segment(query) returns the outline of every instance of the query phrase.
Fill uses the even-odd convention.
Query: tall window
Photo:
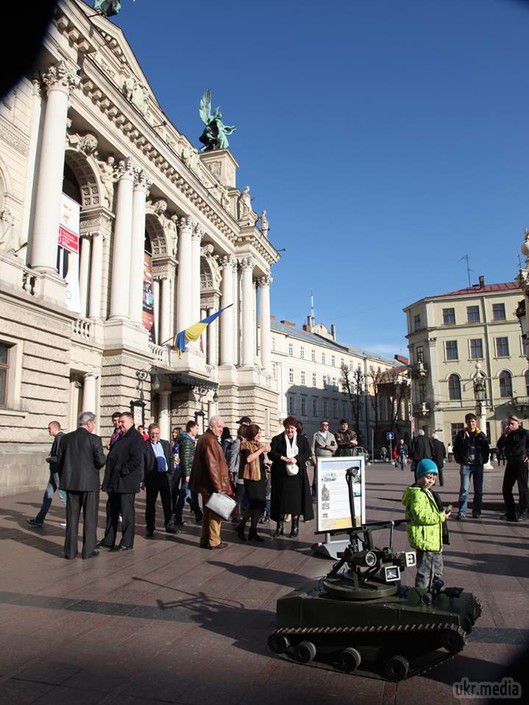
[[[508,337],[497,337],[496,340],[496,353],[497,357],[509,357],[509,344]]]
[[[293,415],[295,412],[295,403],[294,396],[289,394],[288,399],[288,413]]]
[[[303,359],[304,359],[304,349],[302,346],[300,349],[300,358]]]
[[[454,325],[456,321],[455,318],[455,309],[453,308],[444,308],[443,311],[443,324],[446,325]]]
[[[446,360],[458,360],[458,346],[457,341],[446,341],[445,345],[446,347]]]
[[[5,407],[7,402],[7,382],[9,362],[9,348],[4,344],[0,343],[0,407]]]
[[[318,401],[316,397],[313,397],[312,402],[312,413],[313,417],[317,417],[318,415]]]
[[[526,395],[529,396],[529,370],[527,371],[526,371],[524,376],[525,380],[526,390]]]
[[[331,356],[331,363],[334,368],[335,365],[335,356]]]
[[[480,323],[480,315],[479,306],[474,305],[472,306],[467,306],[467,319],[468,323]]]
[[[312,378],[312,383],[315,388],[317,385],[317,374],[315,373],[313,373]]]
[[[293,344],[289,344],[288,347],[288,354],[291,358],[293,355]]]
[[[449,394],[449,400],[461,400],[461,386],[460,377],[456,374],[451,374],[448,380]]]
[[[500,397],[505,398],[512,397],[512,378],[511,373],[505,370],[500,373],[499,378],[500,393]]]
[[[294,383],[294,371],[291,367],[289,370],[289,383]]]
[[[416,314],[414,317],[414,330],[416,331],[420,329],[421,327],[421,316],[420,314]]]
[[[417,346],[416,351],[416,361],[419,362],[424,362],[424,350],[422,346]]]
[[[492,305],[493,313],[493,320],[505,320],[506,318],[505,308],[505,304],[503,303],[497,303]]]
[[[452,423],[451,426],[451,437],[452,443],[454,443],[457,433],[463,429],[464,425],[463,423]]]
[[[312,348],[311,354],[311,358],[314,363],[316,360],[316,351],[313,349]]]
[[[302,416],[306,416],[306,398],[307,397],[303,396],[301,398],[301,414]]]
[[[305,371],[301,371],[300,375],[300,379],[301,385],[305,385],[306,383],[306,375]]]
[[[483,359],[483,344],[482,339],[470,339],[470,359]]]
[[[326,358],[325,353],[322,353],[322,364],[325,365],[326,363]]]

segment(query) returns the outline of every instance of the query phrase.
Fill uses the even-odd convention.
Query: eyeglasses
[[[155,433],[151,432],[150,436],[153,437],[159,437],[160,435],[160,433]]]

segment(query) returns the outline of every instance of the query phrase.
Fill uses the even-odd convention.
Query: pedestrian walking
[[[124,551],[133,549],[135,531],[135,496],[140,490],[140,486],[144,477],[144,449],[145,443],[141,435],[134,426],[133,415],[129,412],[123,412],[118,419],[119,437],[112,445],[108,455],[102,489],[108,493],[106,508],[106,526],[104,538],[100,541],[98,545],[118,551]],[[122,518],[122,536],[119,544],[115,546],[120,513]]]
[[[443,442],[437,438],[436,434],[432,434],[433,459],[436,464],[438,471],[439,485],[444,487],[444,464],[446,456],[446,449]]]
[[[171,455],[171,447],[169,441],[160,438],[160,428],[158,424],[153,423],[148,426],[148,440],[144,441],[144,479],[141,487],[146,489],[146,506],[145,510],[146,538],[153,538],[155,530],[156,502],[160,495],[164,517],[165,532],[172,534],[177,533],[173,520],[172,504],[173,466]]]
[[[443,564],[442,554],[443,540],[443,526],[451,513],[451,507],[443,509],[439,499],[432,490],[438,475],[438,467],[432,459],[423,459],[417,464],[416,473],[417,478],[415,483],[407,488],[403,493],[402,504],[406,507],[407,533],[410,546],[416,550],[417,568],[415,587],[429,589],[437,582],[440,588],[442,584]]]
[[[479,518],[481,514],[483,491],[483,467],[489,460],[489,444],[485,434],[477,427],[477,419],[474,414],[470,413],[465,416],[465,427],[457,433],[454,442],[454,454],[455,460],[460,466],[460,479],[459,502],[457,519],[462,520],[466,518],[468,503],[468,495],[471,477],[473,484],[473,505],[472,518]]]
[[[111,418],[113,427],[113,431],[106,447],[108,451],[111,447],[120,436],[121,434],[118,423],[121,412],[117,411],[113,413]]]
[[[528,516],[528,478],[529,456],[529,432],[521,427],[520,420],[515,416],[510,416],[504,432],[498,441],[498,449],[501,449],[507,461],[503,480],[502,491],[506,512],[499,518],[511,522],[515,522]],[[513,493],[515,482],[518,487],[519,512],[517,515]]]
[[[340,420],[340,430],[336,433],[335,438],[337,445],[336,456],[352,456],[354,452],[354,447],[358,444],[357,435],[353,430],[349,429],[348,421],[345,419]]]
[[[241,441],[240,456],[240,467],[239,476],[243,479],[248,501],[248,507],[244,512],[237,528],[238,537],[246,542],[245,531],[246,522],[250,521],[250,528],[247,540],[260,542],[265,541],[263,537],[258,535],[257,530],[258,521],[266,506],[267,478],[265,464],[265,454],[272,450],[269,444],[261,442],[261,428],[254,423],[247,426],[245,438]]]
[[[44,493],[40,509],[34,519],[26,520],[31,527],[42,528],[46,517],[52,503],[54,493],[57,492],[61,502],[65,507],[67,502],[66,493],[60,486],[60,482],[58,470],[58,465],[59,453],[62,439],[64,435],[59,421],[54,420],[49,422],[48,427],[48,433],[53,439],[52,445],[46,461],[49,465],[49,477],[47,486]],[[61,521],[61,526],[65,527],[66,523]]]
[[[202,531],[200,539],[200,547],[207,549],[224,549],[229,545],[221,540],[221,530],[222,518],[206,506],[213,493],[222,493],[232,497],[233,493],[227,464],[220,442],[224,422],[220,416],[214,416],[209,420],[208,430],[197,440],[190,479],[190,487],[202,495],[203,512]]]
[[[79,425],[76,431],[66,434],[62,440],[58,465],[61,485],[67,494],[66,515],[66,532],[64,549],[65,559],[74,559],[78,553],[78,528],[81,509],[83,514],[83,532],[82,559],[88,559],[98,555],[96,548],[100,482],[100,469],[104,466],[106,461],[101,438],[94,433],[96,416],[91,412],[83,412],[79,417]]]
[[[203,514],[200,508],[198,494],[195,490],[191,490],[189,485],[196,445],[196,440],[198,433],[198,422],[191,420],[186,423],[186,431],[180,434],[179,440],[180,446],[180,472],[178,497],[174,511],[174,522],[176,526],[182,526],[186,523],[183,518],[183,511],[186,500],[189,500],[191,510],[194,514],[196,523],[200,523],[203,518]]]
[[[306,437],[298,432],[298,423],[296,417],[290,416],[284,420],[283,424],[285,431],[272,439],[269,457],[272,462],[271,473],[271,517],[276,523],[276,530],[273,536],[280,536],[284,534],[284,516],[290,514],[292,518],[290,537],[296,537],[299,532],[299,519],[302,514],[305,521],[312,520],[314,516],[306,467],[306,463],[310,456],[310,448]]]
[[[181,432],[181,427],[173,427],[171,434],[171,456],[173,471],[171,493],[171,501],[172,513],[174,514],[179,495],[180,475],[180,452],[179,439]]]
[[[398,444],[396,448],[397,462],[397,466],[400,467],[401,471],[404,471],[404,467],[407,461],[408,453],[408,448],[406,444],[403,439],[400,439]]]
[[[448,462],[451,463],[453,462],[453,447],[452,443],[449,443],[447,447],[447,454]]]
[[[239,477],[240,455],[240,450],[241,444],[245,436],[247,427],[252,423],[251,418],[247,416],[242,416],[238,422],[239,426],[236,438],[234,439],[229,448],[227,459],[231,481],[235,491],[235,495],[236,507],[232,515],[232,522],[240,522],[243,512],[247,509],[248,503],[243,479]]]

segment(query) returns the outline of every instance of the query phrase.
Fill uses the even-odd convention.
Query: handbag
[[[209,498],[205,506],[211,511],[217,514],[225,520],[229,519],[236,506],[236,501],[224,493],[214,492]]]
[[[287,475],[291,476],[295,476],[297,475],[299,471],[299,467],[297,464],[291,463],[287,463],[286,465],[286,469]]]

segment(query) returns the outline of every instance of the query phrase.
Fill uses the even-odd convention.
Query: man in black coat
[[[42,528],[48,512],[51,506],[54,493],[58,492],[59,498],[63,505],[66,505],[66,494],[59,485],[58,465],[58,461],[60,446],[64,434],[61,430],[61,426],[59,422],[54,420],[48,424],[48,433],[54,439],[48,456],[45,461],[49,464],[49,471],[50,473],[47,487],[44,494],[40,510],[34,519],[27,519],[29,526]],[[62,526],[66,526],[63,522]]]
[[[115,550],[122,551],[133,549],[135,526],[135,494],[139,492],[144,474],[144,447],[145,443],[141,435],[134,426],[133,415],[129,412],[124,412],[119,416],[118,425],[121,435],[112,445],[108,454],[105,474],[102,489],[108,493],[108,498],[106,508],[107,517],[105,535],[99,545]],[[120,513],[122,517],[122,535],[121,542],[115,547],[116,537]]]
[[[172,517],[172,504],[171,497],[172,493],[173,469],[171,454],[171,447],[168,441],[160,438],[160,428],[158,424],[153,423],[148,426],[149,439],[144,442],[145,466],[144,484],[146,491],[146,508],[145,512],[146,536],[151,538],[154,534],[155,524],[156,501],[160,493],[164,516],[165,530],[169,533],[177,533]]]
[[[67,492],[66,518],[65,559],[75,559],[78,551],[78,527],[81,508],[83,512],[83,539],[82,558],[87,559],[98,555],[96,548],[96,541],[100,480],[99,470],[104,466],[106,460],[103,450],[101,438],[93,433],[95,426],[95,415],[90,412],[84,412],[79,416],[79,429],[65,435],[62,440],[58,462],[61,488]]]
[[[431,440],[432,447],[433,451],[433,459],[438,469],[439,473],[439,485],[442,486],[444,485],[444,464],[446,456],[446,449],[444,443],[440,440],[433,433]]]
[[[507,460],[504,476],[502,490],[506,511],[500,518],[507,521],[516,522],[521,518],[526,518],[528,514],[529,497],[528,484],[529,450],[529,432],[521,427],[519,419],[515,416],[509,416],[507,425],[503,434],[499,439],[497,444],[498,448],[505,456]],[[517,516],[513,492],[513,487],[516,482],[518,486],[519,500],[519,513]]]
[[[415,473],[417,465],[422,459],[433,459],[434,452],[431,439],[426,436],[424,430],[420,429],[417,436],[413,440],[411,446],[411,455],[412,461],[411,466],[411,470]],[[417,478],[415,474],[415,482]]]

